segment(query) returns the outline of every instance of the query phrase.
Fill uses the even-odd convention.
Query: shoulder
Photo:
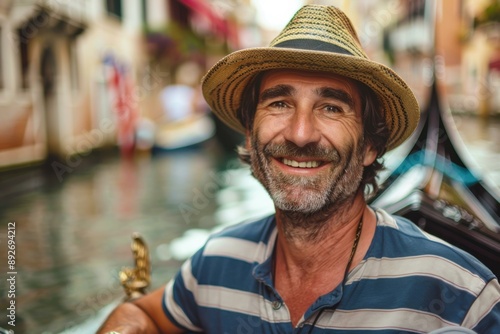
[[[415,269],[445,277],[454,276],[465,278],[474,278],[478,284],[478,288],[495,277],[493,273],[484,265],[478,260],[470,254],[420,229],[416,224],[405,218],[389,214],[384,211],[379,209],[377,212],[378,221],[377,226],[377,230],[373,244],[373,254],[378,257],[379,256],[395,261],[403,262]]]
[[[237,224],[222,228],[222,229],[212,235],[210,239],[225,238],[237,238],[246,240],[254,242],[261,242],[267,240],[275,225],[274,223],[275,219],[273,215],[266,216],[255,220],[245,221]]]
[[[216,293],[218,287],[246,291],[252,290],[255,283],[252,273],[255,267],[263,262],[271,256],[277,232],[273,215],[259,220],[230,226],[211,236],[203,247],[184,263],[179,274],[181,279],[179,282],[192,282],[189,291],[195,291],[200,286],[209,287],[210,293]]]
[[[228,260],[235,261],[242,261],[248,263],[261,263],[270,255],[277,231],[276,232],[274,214],[260,219],[241,223],[227,227],[211,235],[204,246],[193,256],[192,261],[199,264],[206,263],[210,263],[212,266],[215,261],[219,264],[228,263]]]
[[[471,255],[452,245],[423,231],[415,224],[407,219],[389,214],[382,210],[377,210],[377,227],[373,241],[363,261],[350,274],[348,283],[352,288],[353,294],[362,293],[365,298],[353,303],[352,308],[384,309],[389,305],[400,310],[406,309],[418,310],[422,321],[438,321],[440,326],[445,323],[466,324],[472,328],[476,323],[497,322],[491,318],[490,311],[499,307],[500,293],[498,282],[490,270]]]

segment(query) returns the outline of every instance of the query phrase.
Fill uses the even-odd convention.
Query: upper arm
[[[163,299],[164,288],[162,287],[138,299],[133,302],[136,306],[142,309],[151,319],[155,323],[159,330],[163,333],[175,334],[184,332],[184,330],[180,328],[173,324],[170,320],[165,314],[162,307]]]

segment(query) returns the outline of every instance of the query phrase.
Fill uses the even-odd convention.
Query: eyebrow
[[[295,92],[295,88],[289,85],[284,84],[280,84],[272,87],[265,90],[260,94],[259,101],[260,103],[266,100],[276,98],[276,97],[291,96]]]
[[[321,87],[317,89],[316,88],[315,93],[324,98],[330,98],[335,99],[347,104],[350,108],[354,108],[355,103],[351,95],[344,90],[331,88],[332,87]],[[259,103],[269,99],[273,99],[278,97],[291,96],[296,91],[291,85],[281,84],[262,91],[259,98]]]
[[[315,92],[320,96],[326,98],[330,98],[335,99],[347,104],[350,108],[354,109],[355,105],[354,100],[351,95],[344,90],[331,88],[332,87],[321,87],[315,90]]]

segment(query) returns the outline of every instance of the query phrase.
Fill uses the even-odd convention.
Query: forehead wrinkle
[[[330,87],[322,87],[315,89],[315,93],[324,98],[330,98],[338,100],[347,104],[350,108],[354,109],[355,104],[354,101],[353,97],[346,91],[341,89],[337,89]]]
[[[262,102],[266,100],[275,98],[279,97],[290,96],[295,92],[295,88],[290,85],[282,84],[280,84],[269,88],[262,91],[259,98],[259,102]]]

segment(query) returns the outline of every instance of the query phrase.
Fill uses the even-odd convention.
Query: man
[[[412,92],[392,70],[367,58],[347,17],[335,7],[309,5],[301,8],[270,47],[243,50],[230,54],[213,67],[203,79],[204,95],[212,109],[224,122],[247,135],[245,147],[239,150],[242,159],[250,163],[254,176],[265,186],[275,203],[276,214],[258,221],[235,225],[211,237],[204,247],[183,265],[177,276],[166,286],[134,302],[121,305],[110,317],[100,333],[113,330],[123,333],[174,333],[189,332],[226,333],[425,333],[451,326],[469,328],[479,333],[500,333],[500,287],[494,275],[473,257],[421,231],[413,223],[366,206],[364,188],[376,190],[375,175],[382,166],[377,160],[389,149],[396,147],[410,135],[418,122],[419,108]]]

